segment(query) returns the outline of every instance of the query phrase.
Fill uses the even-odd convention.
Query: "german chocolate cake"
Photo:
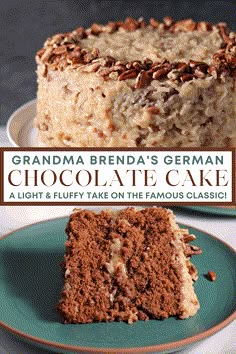
[[[87,210],[75,210],[71,216],[66,229],[68,237],[64,259],[64,286],[58,306],[59,311],[65,323],[82,323],[118,321],[126,321],[130,324],[137,320],[162,319],[174,316],[183,319],[195,315],[199,308],[199,303],[193,287],[193,280],[197,280],[197,270],[190,260],[190,255],[202,253],[199,248],[188,243],[196,238],[190,234],[187,229],[180,229],[171,210],[153,207],[139,210],[130,207],[116,212],[104,211],[97,213]]]
[[[47,146],[66,147],[223,147],[236,145],[236,132],[235,113],[236,43],[235,34],[228,29],[225,23],[214,25],[207,22],[198,22],[188,19],[177,22],[167,16],[162,23],[152,18],[148,24],[142,19],[136,20],[129,18],[122,22],[111,22],[106,25],[93,24],[90,28],[85,30],[80,27],[69,33],[57,34],[48,39],[42,49],[38,51],[36,58],[38,65],[38,84],[36,124],[38,128],[40,141]]]

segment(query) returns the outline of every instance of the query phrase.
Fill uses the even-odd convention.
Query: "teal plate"
[[[151,352],[174,351],[190,345],[218,331],[227,325],[235,318],[236,284],[235,280],[236,255],[233,249],[217,239],[201,231],[189,227],[190,232],[197,236],[196,244],[204,250],[200,256],[195,256],[193,260],[199,271],[199,279],[194,286],[201,305],[200,309],[194,317],[184,320],[179,320],[172,318],[161,321],[152,320],[144,322],[140,320],[132,325],[124,323],[103,323],[72,325],[65,325],[61,323],[55,309],[63,283],[63,279],[59,265],[63,258],[65,237],[64,229],[68,218],[60,218],[35,224],[16,231],[0,239],[0,325],[8,331],[33,344],[51,351],[69,353],[87,352],[118,353]],[[214,282],[209,281],[205,276],[209,269],[216,272],[218,279]]]
[[[217,215],[228,216],[236,216],[236,207],[234,208],[219,207],[203,206],[181,206],[181,208],[185,209],[189,209],[189,210],[207,214]]]

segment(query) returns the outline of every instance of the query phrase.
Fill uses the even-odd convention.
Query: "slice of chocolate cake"
[[[105,211],[98,213],[86,210],[75,210],[71,216],[66,229],[68,237],[64,262],[65,270],[65,281],[58,307],[65,323],[86,323],[104,321],[126,321],[130,323],[138,320],[161,319],[176,316],[183,319],[195,315],[200,306],[193,287],[193,280],[197,280],[197,270],[190,262],[189,257],[193,254],[197,254],[202,251],[195,246],[191,246],[188,242],[196,238],[185,229],[180,229],[171,210],[153,207],[139,210],[132,208],[127,208],[117,212]]]

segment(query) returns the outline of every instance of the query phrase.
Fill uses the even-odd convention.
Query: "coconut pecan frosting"
[[[191,80],[195,78],[204,78],[211,75],[215,78],[223,78],[228,76],[236,78],[236,34],[230,31],[225,23],[219,23],[215,25],[208,22],[195,22],[191,19],[187,19],[180,21],[175,21],[170,17],[165,17],[161,23],[152,17],[147,25],[143,19],[136,20],[129,17],[123,22],[109,22],[106,26],[94,23],[88,30],[80,27],[73,31],[63,34],[56,34],[46,41],[43,48],[39,50],[36,57],[37,63],[43,64],[43,76],[47,75],[48,67],[52,70],[63,70],[68,67],[75,68],[82,65],[88,65],[91,72],[97,72],[106,79],[111,73],[115,72],[118,80],[123,80],[136,78],[134,89],[148,86],[152,80],[163,80],[168,79],[177,82],[183,82]],[[208,32],[217,28],[222,39],[221,47],[215,52],[212,58],[211,64],[204,62],[191,60],[187,62],[171,62],[165,59],[154,62],[147,58],[142,61],[138,60],[132,61],[121,61],[109,56],[102,57],[99,53],[99,48],[88,49],[80,47],[81,40],[86,39],[90,34],[98,36],[102,33],[112,33],[122,28],[124,31],[134,31],[149,26],[151,28],[172,33],[193,31]]]

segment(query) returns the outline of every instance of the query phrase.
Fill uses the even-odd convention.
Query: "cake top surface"
[[[168,31],[164,31],[160,29],[155,29],[150,26],[145,28],[140,28],[135,31],[130,32],[122,29],[112,33],[103,32],[99,36],[91,35],[81,41],[81,48],[92,51],[95,47],[99,48],[99,53],[101,57],[111,56],[118,60],[130,62],[138,59],[142,61],[148,58],[154,62],[160,60],[166,59],[172,63],[177,61],[186,62],[192,59],[192,60],[210,63],[212,56],[218,49],[222,45],[223,41],[217,28],[204,34],[200,31],[186,32],[181,31],[174,33]]]
[[[79,69],[84,66],[89,67],[88,72],[95,72],[104,77],[108,77],[112,71],[118,74],[114,77],[119,80],[136,79],[135,87],[139,88],[144,86],[154,79],[158,80],[169,79],[182,82],[197,78],[204,78],[209,75],[219,79],[229,76],[236,78],[236,34],[230,31],[224,22],[213,25],[207,22],[198,22],[188,19],[176,22],[171,17],[165,17],[162,23],[152,18],[147,25],[143,19],[135,20],[129,17],[123,22],[111,22],[106,25],[94,24],[86,30],[80,27],[71,32],[57,34],[47,39],[42,49],[38,51],[36,58],[37,62],[52,70]]]

